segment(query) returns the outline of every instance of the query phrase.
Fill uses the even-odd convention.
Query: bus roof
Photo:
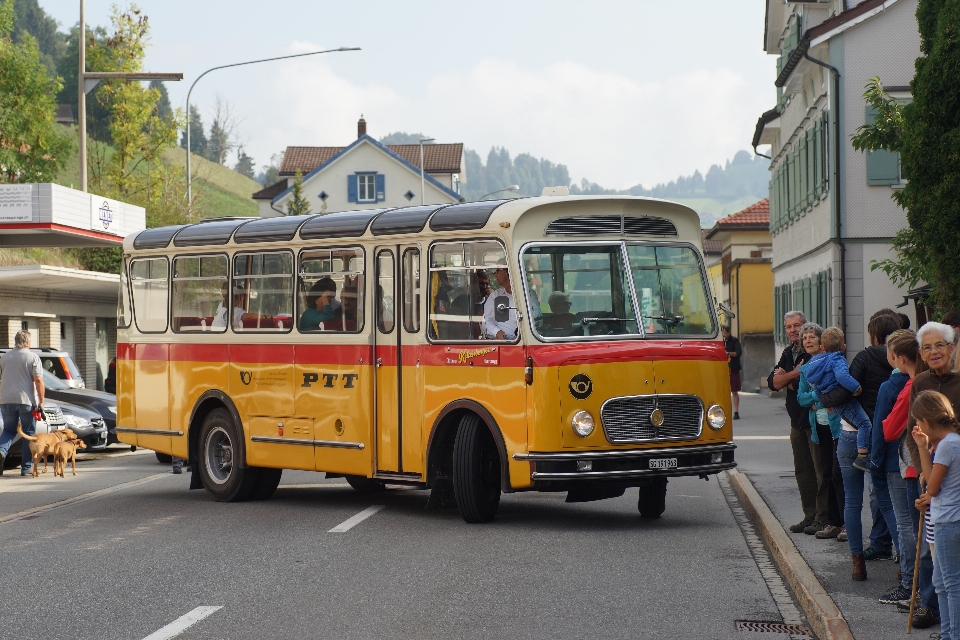
[[[633,196],[546,196],[440,205],[425,205],[392,209],[374,209],[266,218],[252,217],[209,218],[195,223],[147,229],[124,239],[124,252],[168,248],[171,244],[177,248],[194,248],[269,242],[289,242],[298,237],[303,240],[376,237],[422,233],[427,226],[434,233],[491,229],[500,234],[511,228],[514,241],[540,239],[553,236],[557,238],[627,236],[680,239],[700,245],[700,221],[695,211],[681,204],[659,199]]]

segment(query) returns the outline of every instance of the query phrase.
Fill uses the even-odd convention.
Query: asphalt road
[[[619,499],[566,505],[563,494],[505,494],[496,521],[485,525],[465,525],[455,509],[427,513],[427,492],[400,489],[361,495],[341,480],[325,480],[321,473],[285,472],[279,491],[267,502],[216,504],[202,491],[188,491],[189,475],[174,476],[149,453],[128,454],[114,447],[96,460],[80,459],[77,477],[31,479],[8,474],[0,478],[0,543],[5,551],[1,578],[5,597],[0,618],[0,638],[93,638],[138,640],[172,637],[171,623],[184,630],[176,638],[595,638],[772,639],[783,636],[736,631],[735,621],[781,621],[781,606],[774,599],[716,478],[670,480],[666,515],[654,522],[639,519],[635,488]]]

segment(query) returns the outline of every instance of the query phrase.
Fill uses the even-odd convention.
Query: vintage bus
[[[667,201],[629,197],[544,196],[519,199],[269,218],[222,218],[143,231],[125,239],[118,318],[117,375],[117,432],[122,442],[189,459],[214,500],[266,499],[276,490],[283,469],[314,470],[345,479],[357,490],[372,491],[396,484],[431,490],[428,505],[457,506],[466,522],[487,522],[496,515],[502,491],[565,491],[570,503],[622,496],[627,488],[639,487],[638,510],[643,517],[659,517],[664,511],[668,476],[707,476],[735,466],[727,359],[702,261],[699,217],[692,209]]]

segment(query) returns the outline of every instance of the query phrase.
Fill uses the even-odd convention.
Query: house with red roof
[[[350,145],[339,147],[325,146],[321,147],[289,146],[285,151],[279,172],[281,180],[251,195],[259,204],[261,218],[285,215],[296,173],[303,175],[303,190],[313,212],[404,207],[409,205],[452,203],[461,202],[460,185],[464,180],[463,143],[423,144],[423,173],[420,167],[421,146],[417,144],[385,145],[368,135],[366,121],[362,116],[358,122],[357,138]]]
[[[776,105],[758,118],[752,145],[770,145],[770,230],[772,235],[777,343],[782,347],[788,342],[780,320],[787,311],[801,309],[812,322],[844,328],[850,357],[867,345],[866,324],[874,311],[899,304],[908,292],[895,286],[883,271],[871,269],[872,262],[897,257],[890,241],[907,223],[905,214],[890,197],[904,185],[898,154],[886,151],[862,153],[853,149],[850,136],[876,116],[861,96],[867,83],[878,76],[888,97],[909,102],[915,59],[921,55],[916,15],[918,0],[822,0],[818,2],[789,2],[765,0],[764,52],[777,58],[776,77],[772,79],[777,98]],[[903,309],[915,324],[914,309]]]
[[[705,235],[706,240],[720,244],[720,284],[713,294],[732,309],[734,317],[723,319],[731,328],[731,333],[740,339],[744,351],[742,359],[744,388],[752,391],[769,372],[771,355],[774,351],[774,276],[771,269],[772,255],[772,239],[770,231],[770,199],[766,198],[740,211],[720,219]]]

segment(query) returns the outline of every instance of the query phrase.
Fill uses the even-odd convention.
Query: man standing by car
[[[768,388],[774,392],[786,388],[786,408],[791,420],[790,439],[794,459],[795,473],[804,519],[788,528],[794,533],[809,531],[811,535],[821,528],[827,519],[829,488],[821,479],[818,445],[812,441],[807,409],[800,405],[797,398],[797,387],[800,375],[799,367],[810,359],[800,342],[800,329],[806,322],[805,314],[800,311],[789,311],[784,316],[784,327],[790,344],[784,350],[776,367],[768,376]]]
[[[35,422],[34,409],[42,409],[44,402],[43,368],[39,356],[30,351],[31,338],[28,331],[20,330],[15,336],[15,348],[5,353],[0,359],[0,415],[2,415],[3,427],[0,437],[0,474],[2,474],[4,460],[20,423],[25,434],[34,435],[36,427]],[[32,459],[29,448],[29,441],[23,438],[22,451],[21,476],[28,475],[32,468]]]

